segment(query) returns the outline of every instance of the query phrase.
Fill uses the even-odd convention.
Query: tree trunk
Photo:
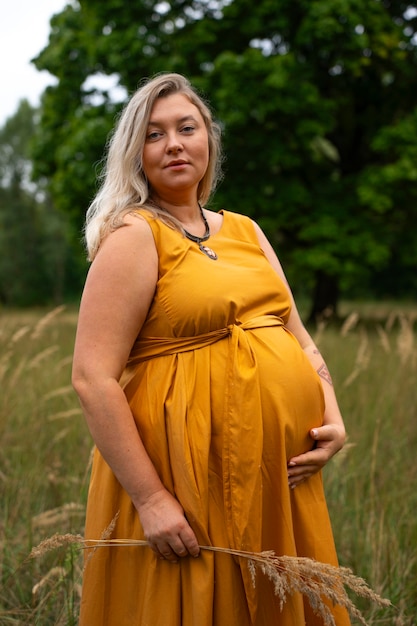
[[[316,273],[316,279],[312,305],[311,311],[308,319],[309,323],[315,323],[327,320],[333,317],[337,316],[337,309],[339,297],[339,286],[337,277],[329,275],[322,271]]]

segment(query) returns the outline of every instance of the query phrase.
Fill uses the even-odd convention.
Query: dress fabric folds
[[[165,487],[179,500],[200,544],[252,551],[273,550],[278,555],[305,556],[336,565],[337,560],[320,472],[294,490],[288,489],[287,459],[312,447],[309,429],[322,424],[324,403],[320,380],[295,338],[285,327],[291,307],[288,291],[262,252],[251,219],[224,210],[222,229],[206,242],[217,254],[217,260],[208,257],[195,244],[144,210],[137,212],[151,227],[159,257],[159,276],[154,298],[146,321],[133,348],[121,381],[142,439]],[[174,564],[158,559],[147,546],[99,548],[86,554],[81,611],[80,626],[324,626],[300,594],[289,595],[282,609],[271,582],[260,572],[253,587],[246,562],[233,556],[203,550],[198,558],[187,557]],[[96,449],[87,504],[86,538],[99,539],[117,514],[111,538],[144,539],[140,521],[130,499]],[[351,624],[345,611],[337,607],[333,609],[337,626]]]

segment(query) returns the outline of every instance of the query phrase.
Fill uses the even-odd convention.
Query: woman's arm
[[[314,449],[290,459],[288,463],[288,472],[289,484],[293,488],[318,471],[342,448],[345,442],[346,434],[342,416],[339,408],[330,373],[323,358],[313,340],[303,324],[281,265],[271,245],[258,225],[254,223],[261,247],[271,264],[288,287],[292,303],[292,310],[286,327],[292,332],[299,342],[321,379],[325,402],[325,412],[322,426],[312,429],[309,433],[316,444]]]
[[[145,535],[155,553],[171,560],[189,553],[196,556],[199,551],[197,540],[184,515],[181,505],[164,487],[142,443],[129,406],[119,381],[134,342],[144,322],[154,295],[158,273],[158,258],[150,227],[142,218],[126,217],[126,224],[108,236],[91,266],[86,282],[80,308],[73,362],[73,385],[80,399],[87,423],[95,443],[119,481],[130,496],[138,512]]]

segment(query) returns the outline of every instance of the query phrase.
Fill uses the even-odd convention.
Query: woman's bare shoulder
[[[130,249],[135,250],[140,253],[145,251],[149,253],[153,248],[156,251],[152,230],[148,222],[143,216],[136,212],[132,212],[123,216],[121,224],[109,232],[102,241],[98,253],[98,257],[105,252],[109,252],[114,253],[115,249],[125,253]]]

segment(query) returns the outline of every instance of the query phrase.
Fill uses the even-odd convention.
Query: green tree
[[[97,169],[108,134],[120,107],[109,91],[94,84],[93,77],[113,76],[130,94],[142,78],[160,71],[183,71],[208,97],[225,129],[226,177],[216,195],[214,205],[247,213],[259,221],[275,245],[293,284],[303,283],[305,292],[313,294],[312,319],[326,310],[335,310],[341,293],[353,295],[370,288],[375,277],[384,280],[407,266],[407,277],[415,259],[417,214],[413,146],[416,142],[417,62],[415,40],[417,8],[413,4],[383,0],[246,0],[146,1],[134,3],[112,0],[104,3],[82,0],[53,18],[50,42],[34,62],[39,69],[46,69],[58,78],[58,84],[44,93],[40,131],[35,153],[36,175],[47,177],[54,202],[69,213],[79,231],[86,207],[94,192]],[[403,284],[404,292],[416,286],[414,282]],[[397,139],[408,155],[395,148]]]
[[[7,305],[30,305],[61,301],[63,297],[65,256],[67,249],[64,230],[64,219],[55,212],[51,204],[46,202],[46,194],[30,181],[31,170],[30,151],[30,144],[36,125],[36,111],[24,99],[20,104],[16,113],[7,120],[0,133],[0,301]]]

